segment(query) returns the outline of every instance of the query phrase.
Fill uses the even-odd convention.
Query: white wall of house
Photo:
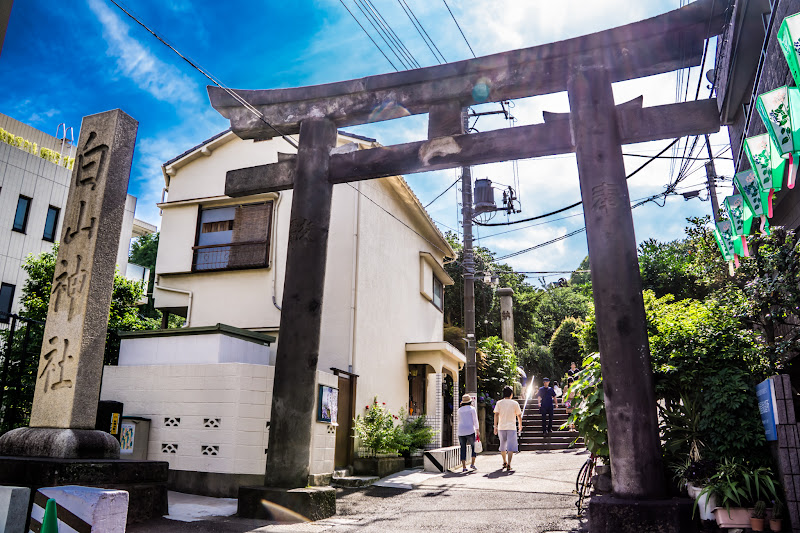
[[[422,279],[432,284],[432,270],[421,263],[420,252],[428,252],[439,262],[452,253],[402,178],[394,177],[334,186],[322,319],[322,340],[318,368],[327,372],[332,366],[359,374],[357,405],[366,405],[376,395],[395,412],[408,404],[408,371],[405,350],[406,342],[442,341],[443,314],[421,292],[421,269],[428,268]],[[279,152],[289,153],[295,150],[280,139],[258,142],[241,140],[229,132],[204,147],[208,156],[199,155],[199,151],[165,168],[169,179],[169,201],[163,204],[155,296],[156,307],[190,307],[189,326],[204,326],[219,323],[268,332],[279,337],[280,312],[272,301],[274,295],[279,305],[282,294],[292,191],[233,199],[224,195],[225,174],[228,170],[276,162]],[[233,205],[271,198],[275,201],[270,267],[262,269],[191,273],[199,208]],[[388,210],[416,233],[383,211]],[[340,135],[340,145],[353,140]],[[160,290],[159,286],[185,292]]]

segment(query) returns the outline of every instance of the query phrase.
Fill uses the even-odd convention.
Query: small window
[[[0,286],[0,322],[4,323],[8,323],[14,296],[15,285],[3,283]]]
[[[18,232],[25,233],[27,224],[31,198],[20,195],[14,219],[13,230]]]
[[[194,249],[193,271],[199,271],[251,268],[262,268],[268,266],[269,241],[272,212],[272,202],[200,209],[197,240]]]
[[[43,236],[43,240],[54,242],[60,210],[59,208],[50,205],[48,208]]]
[[[433,279],[433,297],[432,302],[439,310],[443,310],[443,284],[434,274]]]

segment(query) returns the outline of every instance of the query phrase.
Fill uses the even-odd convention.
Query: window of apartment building
[[[432,276],[433,280],[433,295],[432,302],[439,310],[443,310],[443,288],[444,286],[441,280],[438,279],[435,274]]]
[[[50,205],[48,208],[43,236],[43,240],[54,242],[57,228],[60,209]]]
[[[12,230],[25,233],[28,220],[28,217],[30,208],[31,198],[20,195],[18,201]]]
[[[3,283],[0,286],[0,322],[4,323],[8,323],[14,296],[15,285]]]
[[[194,250],[193,271],[201,271],[268,267],[270,233],[273,202],[234,206],[211,208],[201,208],[199,216],[196,243]]]

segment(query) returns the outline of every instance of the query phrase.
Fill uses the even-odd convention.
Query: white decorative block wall
[[[274,366],[238,363],[220,363],[216,364],[107,366],[104,371],[101,399],[124,402],[124,415],[151,418],[148,459],[168,461],[172,470],[262,475],[265,471],[269,434],[267,426],[270,416],[274,374]],[[310,470],[312,474],[333,473],[336,433],[334,426],[317,421],[315,411],[313,428]],[[338,387],[338,378],[331,373],[317,372],[317,384]]]
[[[433,441],[428,447],[430,449],[439,448],[442,444],[442,427],[444,407],[442,393],[443,373],[429,373],[427,376],[428,381],[427,385],[426,400],[426,425],[435,431],[435,435]]]

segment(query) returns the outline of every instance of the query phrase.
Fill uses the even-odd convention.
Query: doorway
[[[355,414],[355,407],[354,403],[356,394],[357,375],[336,369],[332,369],[334,374],[338,376],[338,426],[336,431],[334,465],[335,469],[344,468],[352,465],[354,448],[353,421]]]

